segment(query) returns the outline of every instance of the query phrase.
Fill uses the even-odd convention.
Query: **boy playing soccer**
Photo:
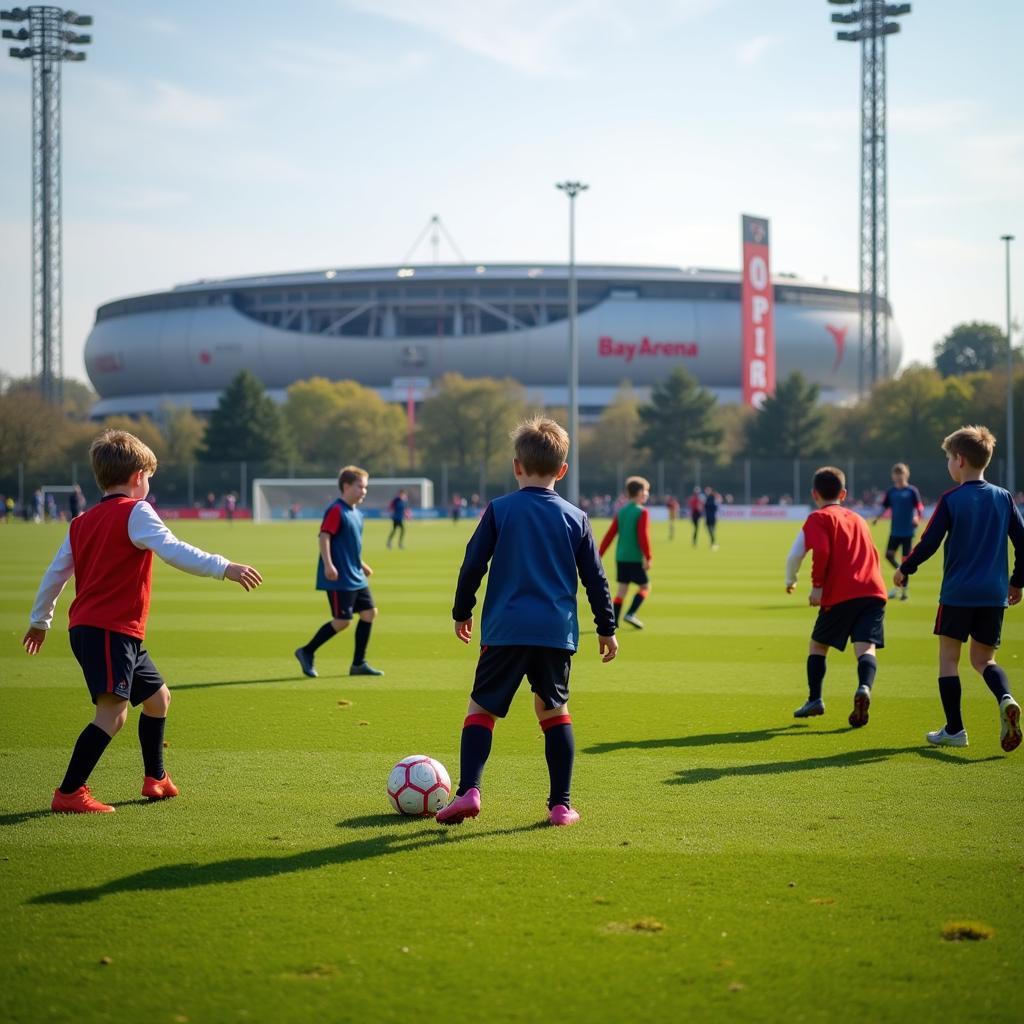
[[[942,495],[917,546],[901,564],[894,575],[895,586],[905,586],[908,577],[936,551],[945,536],[943,577],[934,632],[939,638],[939,692],[946,718],[945,726],[925,736],[931,744],[966,748],[968,741],[961,714],[961,685],[958,672],[962,645],[970,638],[970,664],[982,677],[999,704],[1001,748],[1008,753],[1021,744],[1020,707],[1010,693],[1006,672],[995,662],[1005,607],[1020,603],[1024,581],[1024,521],[1009,492],[985,481],[984,472],[992,457],[996,438],[983,426],[965,426],[946,437],[941,445],[947,456],[947,469],[958,486]],[[1007,537],[1014,547],[1014,570],[1008,574]]]
[[[340,497],[328,507],[323,518],[318,539],[319,553],[316,589],[326,591],[332,618],[321,627],[308,643],[294,652],[305,676],[316,678],[318,674],[314,666],[314,655],[318,648],[350,625],[354,615],[358,615],[353,658],[348,675],[383,676],[383,672],[372,667],[365,661],[366,651],[377,610],[366,580],[374,571],[361,559],[363,516],[357,507],[366,496],[368,484],[368,472],[356,466],[346,466],[339,472]]]
[[[396,532],[399,534],[398,545],[400,549],[404,548],[405,521],[408,507],[408,493],[402,488],[396,495],[389,504],[388,508],[392,524],[392,528],[386,542],[386,547],[390,549]]]
[[[568,710],[570,663],[578,645],[577,576],[584,584],[597,628],[599,652],[604,663],[616,657],[617,642],[608,586],[585,512],[559,497],[552,485],[565,475],[569,439],[564,429],[550,419],[535,417],[520,424],[512,434],[515,453],[513,467],[519,489],[488,504],[467,547],[457,586],[453,610],[455,635],[467,645],[471,640],[476,592],[490,564],[490,577],[484,601],[480,655],[461,739],[460,781],[456,797],[436,814],[438,822],[452,825],[479,814],[481,777],[490,751],[496,718],[505,718],[524,674],[534,693],[535,710],[543,733],[550,783],[548,814],[551,825],[574,825],[580,818],[569,802],[575,738]]]
[[[649,529],[649,513],[643,506],[649,498],[650,489],[648,480],[638,476],[627,478],[625,485],[628,501],[617,512],[600,544],[599,555],[603,556],[613,539],[618,535],[616,553],[618,589],[613,603],[615,620],[617,626],[629,583],[637,584],[638,589],[623,620],[638,630],[644,628],[642,621],[636,617],[636,613],[649,593],[650,587],[648,573],[652,559]]]
[[[908,556],[913,545],[913,537],[924,507],[918,488],[909,484],[910,471],[906,463],[897,463],[891,470],[893,486],[886,491],[882,501],[882,510],[889,509],[891,514],[891,527],[885,555],[887,561],[895,568],[900,567],[894,553],[901,548],[903,560]],[[903,602],[909,598],[909,587],[905,585],[888,592],[889,599],[899,597]],[[876,525],[883,513],[879,512],[872,522]]]
[[[812,552],[812,586],[808,604],[820,608],[810,641],[807,662],[808,700],[793,713],[797,719],[823,715],[822,685],[826,671],[826,657],[829,647],[844,651],[849,638],[853,641],[857,662],[858,683],[848,724],[857,729],[868,723],[872,687],[877,670],[876,649],[884,647],[884,619],[886,593],[879,567],[879,559],[866,523],[858,514],[841,506],[846,496],[844,473],[835,467],[821,467],[814,475],[811,495],[818,509],[808,516],[789,553],[786,569],[786,593],[794,592],[800,565],[808,549]]]
[[[86,783],[111,739],[126,722],[128,705],[141,706],[138,730],[145,772],[142,795],[152,800],[171,798],[180,792],[163,766],[163,736],[171,694],[143,644],[150,600],[153,553],[183,572],[238,582],[246,592],[263,582],[258,570],[200,550],[175,538],[145,499],[158,462],[150,449],[132,434],[109,429],[94,440],[89,451],[93,472],[104,497],[97,505],[72,520],[67,535],[40,585],[23,645],[30,656],[38,653],[50,628],[57,599],[72,574],[76,581],[76,595],[69,609],[70,644],[82,670],[96,708],[94,720],[78,736],[64,779],[50,803],[53,812],[112,813],[116,809],[93,798]]]

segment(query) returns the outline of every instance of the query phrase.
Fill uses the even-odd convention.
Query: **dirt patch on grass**
[[[654,934],[664,931],[666,926],[662,923],[652,918],[643,918],[635,920],[622,922],[610,922],[605,926],[604,931],[611,934]]]
[[[952,921],[943,925],[941,932],[942,938],[947,941],[980,941],[987,940],[993,937],[996,929],[979,921]]]

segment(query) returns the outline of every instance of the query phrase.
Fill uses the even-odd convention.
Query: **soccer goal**
[[[319,519],[328,505],[339,497],[338,483],[336,478],[259,478],[252,482],[252,507],[254,522],[264,522],[297,519]],[[407,491],[410,509],[432,509],[434,505],[433,482],[425,477],[402,477],[390,478],[370,477],[367,494],[360,508],[371,513],[384,513],[399,490]]]

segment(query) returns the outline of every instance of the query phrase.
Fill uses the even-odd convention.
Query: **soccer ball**
[[[387,794],[393,809],[402,815],[417,816],[432,816],[446,804],[451,791],[450,778],[446,769],[440,762],[425,755],[408,755],[399,761],[390,772],[387,784]]]

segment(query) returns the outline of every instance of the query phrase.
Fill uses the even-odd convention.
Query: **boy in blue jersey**
[[[617,651],[616,628],[608,585],[586,514],[560,497],[552,486],[566,474],[569,439],[563,428],[548,418],[536,417],[520,424],[512,434],[515,456],[512,465],[519,489],[488,504],[469,543],[458,581],[452,615],[456,637],[467,644],[471,641],[477,589],[490,565],[490,576],[483,607],[480,656],[461,738],[460,782],[455,798],[437,814],[437,821],[452,825],[479,814],[481,775],[490,752],[495,719],[505,717],[525,674],[534,693],[535,710],[543,733],[550,784],[547,814],[552,825],[574,825],[580,817],[569,801],[575,738],[568,709],[570,664],[578,645],[577,578],[584,584],[597,629],[599,652],[604,663],[613,660]]]
[[[339,488],[342,496],[328,507],[322,521],[318,541],[320,557],[318,561],[316,589],[326,591],[332,618],[322,626],[308,643],[294,652],[304,675],[315,678],[318,674],[314,666],[314,655],[318,648],[350,625],[354,616],[358,616],[353,657],[349,675],[380,676],[385,674],[366,663],[366,650],[377,611],[366,580],[374,572],[361,558],[363,517],[357,506],[365,499],[368,483],[368,472],[356,466],[346,466],[339,473]]]
[[[995,437],[983,426],[966,426],[946,437],[942,446],[947,455],[948,472],[958,486],[942,495],[919,543],[896,571],[893,583],[902,587],[919,566],[936,551],[946,536],[942,586],[934,633],[939,636],[939,691],[946,717],[945,726],[926,735],[929,742],[936,745],[967,747],[968,739],[961,715],[961,685],[958,672],[962,644],[971,638],[970,661],[999,703],[1001,748],[1009,753],[1021,743],[1020,708],[1010,693],[1006,673],[995,661],[1005,607],[1020,603],[1024,581],[1024,521],[1009,492],[985,481],[984,473],[995,448]],[[1007,537],[1014,547],[1013,575],[1008,574]]]
[[[913,545],[913,538],[924,507],[918,488],[909,484],[910,471],[906,463],[897,463],[891,470],[893,486],[886,491],[882,503],[882,511],[874,518],[873,523],[877,524],[885,509],[889,509],[891,516],[890,536],[887,544],[885,556],[894,569],[900,565],[895,556],[897,549],[901,549],[903,560],[909,555]],[[909,587],[905,585],[887,593],[890,599],[898,598],[905,602],[909,597]]]

